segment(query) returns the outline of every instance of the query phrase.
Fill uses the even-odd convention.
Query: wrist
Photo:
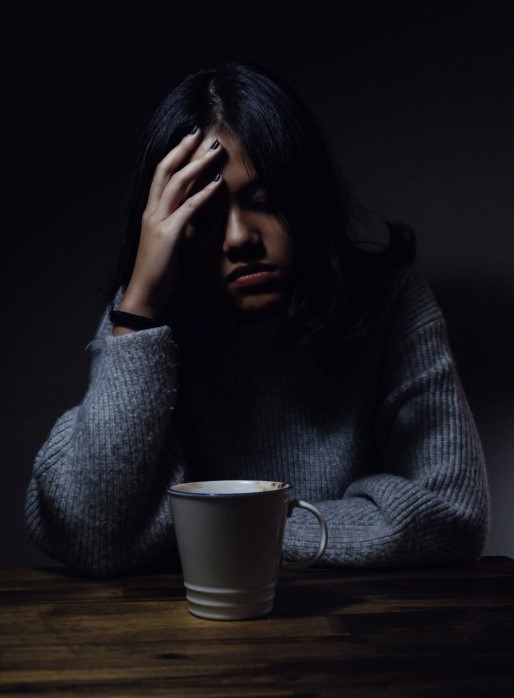
[[[129,334],[137,332],[135,329],[121,326],[119,325],[115,325],[111,333],[112,336],[120,336],[125,334]]]
[[[139,315],[112,309],[109,314],[109,318],[113,324],[114,327],[128,328],[134,330],[142,330],[151,329],[164,326],[163,322]]]
[[[147,318],[150,320],[158,321],[162,312],[162,307],[159,305],[153,304],[144,299],[143,294],[136,294],[130,291],[130,286],[125,293],[119,305],[118,310],[122,312],[140,316]]]

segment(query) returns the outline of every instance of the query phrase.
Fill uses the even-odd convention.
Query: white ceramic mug
[[[290,498],[290,485],[278,482],[250,480],[219,480],[176,484],[166,489],[170,495],[176,536],[189,611],[196,616],[217,620],[233,620],[256,617],[269,613],[273,608],[279,569],[299,569],[311,566],[321,557],[327,545],[327,525],[319,511],[309,503]],[[320,543],[316,553],[302,561],[284,561],[282,549],[285,523],[295,507],[306,509],[318,518],[321,531]]]

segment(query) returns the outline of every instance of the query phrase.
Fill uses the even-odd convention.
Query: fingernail
[[[213,177],[212,181],[215,182],[219,181],[221,177],[221,175],[222,174],[218,173]]]
[[[220,144],[218,139],[216,139],[212,144],[210,147],[210,149],[214,149],[213,150],[219,147]]]
[[[189,130],[189,135],[191,135],[195,134],[198,130],[198,126],[196,124],[195,127],[194,125],[190,131]]]

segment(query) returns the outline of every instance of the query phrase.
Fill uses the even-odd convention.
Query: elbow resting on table
[[[455,561],[470,562],[476,562],[483,554],[484,550],[490,530],[490,519],[488,507],[483,510],[472,512],[467,512],[463,514],[457,513],[453,521],[450,525],[447,535],[448,543],[448,553]]]
[[[143,533],[126,535],[132,526],[118,526],[114,531],[111,523],[99,520],[92,520],[88,512],[81,507],[71,507],[64,511],[51,509],[47,506],[35,480],[29,486],[26,500],[25,513],[26,530],[34,545],[42,552],[82,576],[105,578],[118,576],[135,571],[139,568],[155,561],[162,552],[163,536],[150,536],[150,541],[144,537]]]
[[[489,513],[488,508],[480,508],[473,511],[469,509],[465,510],[456,507],[444,512],[444,516],[438,517],[419,525],[419,530],[412,537],[407,533],[406,538],[411,539],[404,547],[405,563],[411,557],[413,563],[418,562],[422,564],[439,563],[470,563],[478,561],[483,554],[489,532]]]

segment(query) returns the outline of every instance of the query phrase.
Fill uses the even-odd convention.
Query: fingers
[[[210,148],[213,138],[202,141],[199,130],[193,134],[189,134],[160,162],[155,171],[142,221],[141,232],[136,260],[129,285],[132,290],[132,302],[137,307],[146,307],[158,310],[164,306],[177,282],[178,274],[177,250],[188,223],[196,212],[219,188],[223,180],[220,174],[212,177],[221,167],[221,161],[216,159],[223,150],[218,143],[216,148]]]
[[[173,148],[158,165],[155,171],[149,192],[147,204],[147,210],[151,212],[157,208],[163,191],[169,180],[174,170],[191,155],[198,146],[201,141],[201,132],[199,128],[195,133],[190,133],[185,136],[176,147]]]
[[[212,179],[214,162],[222,151],[219,141],[215,140],[208,148],[171,176],[161,195],[159,202],[155,211],[155,216],[162,220],[171,214],[188,198],[190,194],[194,194]],[[210,169],[211,175],[207,177]]]
[[[197,192],[185,200],[176,210],[173,215],[174,222],[180,229],[184,229],[186,225],[190,222],[195,213],[200,209],[219,187],[223,179],[219,172],[209,183]]]

